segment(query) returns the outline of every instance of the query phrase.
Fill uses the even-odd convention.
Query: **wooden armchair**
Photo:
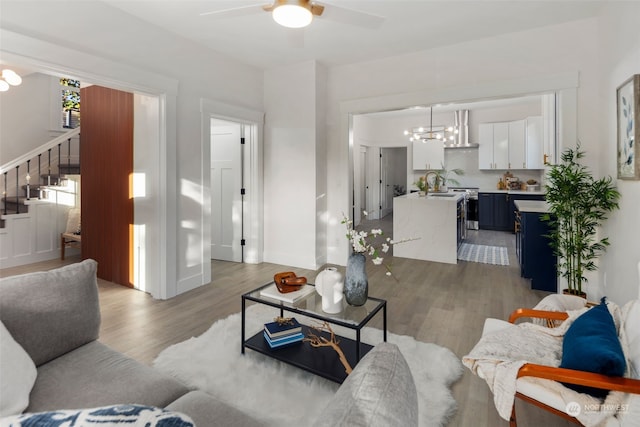
[[[65,249],[68,247],[72,247],[81,248],[81,210],[78,208],[71,208],[68,213],[66,229],[61,235],[60,245],[61,251],[61,260],[65,260]]]
[[[640,379],[621,377],[613,377],[582,371],[532,364],[526,364],[518,371],[518,378],[533,377],[602,389],[636,394],[640,394]],[[540,407],[576,424],[583,425],[573,416],[568,414],[565,402],[552,393],[545,394],[543,387],[538,385],[534,386],[519,381],[516,391],[516,397],[522,400]],[[516,320],[524,317],[545,319],[549,321],[556,320],[564,320],[568,318],[568,314],[564,312],[545,311],[521,308],[514,311],[508,321],[513,324]],[[626,322],[627,336],[640,336],[640,322],[640,299],[629,303],[628,318]],[[629,363],[634,364],[640,360],[640,354],[634,354],[640,350],[637,345],[632,348]],[[517,427],[515,407],[514,403],[510,420],[510,427]],[[632,371],[638,372],[640,366],[633,366]]]

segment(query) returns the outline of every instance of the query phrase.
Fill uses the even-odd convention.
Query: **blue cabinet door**
[[[510,195],[502,193],[496,193],[492,196],[494,196],[494,229],[504,231],[508,231],[513,230],[513,221],[510,222],[510,217],[508,213],[509,207],[509,203]]]
[[[494,224],[493,216],[494,217],[493,193],[479,193],[478,200],[478,224],[480,229],[492,229]]]
[[[542,214],[526,212],[521,212],[520,246],[521,268],[521,275],[526,278],[531,278],[531,289],[553,292],[557,292],[557,259],[553,252],[548,235],[551,231],[549,223],[541,220]]]
[[[504,231],[510,230],[514,227],[509,222],[510,220],[508,215],[509,203],[509,195],[506,193],[479,193],[478,207],[479,211],[479,229],[499,230]]]

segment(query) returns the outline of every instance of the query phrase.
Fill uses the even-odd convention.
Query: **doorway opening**
[[[212,276],[211,259],[254,264],[262,263],[263,257],[263,172],[262,136],[265,113],[213,100],[201,99],[202,127],[202,160],[203,180],[206,184],[203,194],[202,213],[203,222],[202,233],[203,251],[204,255],[203,272],[204,281],[210,281]]]
[[[362,212],[367,211],[366,219],[373,220],[382,219],[393,212],[393,198],[399,195],[405,194],[407,174],[407,147],[386,147],[362,145],[358,148],[360,155],[357,162],[354,166],[358,171],[356,177],[357,182],[354,186],[356,202],[354,208],[355,226],[363,219]]]

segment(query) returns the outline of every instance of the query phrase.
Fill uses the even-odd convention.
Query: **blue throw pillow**
[[[576,319],[566,332],[563,342],[563,353],[560,367],[565,368],[596,373],[611,376],[623,376],[626,369],[626,361],[618,337],[614,321],[605,303],[605,298],[602,298],[601,304],[593,307]],[[579,392],[590,394],[597,397],[605,397],[609,391],[606,390],[569,384],[564,385]]]
[[[78,426],[87,427],[91,426],[100,427],[114,427],[118,426],[135,427],[195,427],[191,419],[183,414],[155,407],[139,405],[114,405],[99,408],[70,410],[63,410],[35,413],[27,413],[13,417],[3,418],[0,423],[1,426],[18,427],[49,427]]]

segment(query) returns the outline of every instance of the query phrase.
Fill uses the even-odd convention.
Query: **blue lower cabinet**
[[[542,214],[538,213],[524,212],[519,213],[520,227],[516,232],[518,258],[520,263],[522,277],[531,278],[531,287],[533,289],[551,292],[557,292],[557,259],[550,244],[550,240],[547,236],[551,230],[548,222],[541,220]]]
[[[479,228],[482,229],[506,231],[513,231],[513,221],[509,216],[509,195],[506,193],[496,193],[480,192],[478,202],[479,218]]]

